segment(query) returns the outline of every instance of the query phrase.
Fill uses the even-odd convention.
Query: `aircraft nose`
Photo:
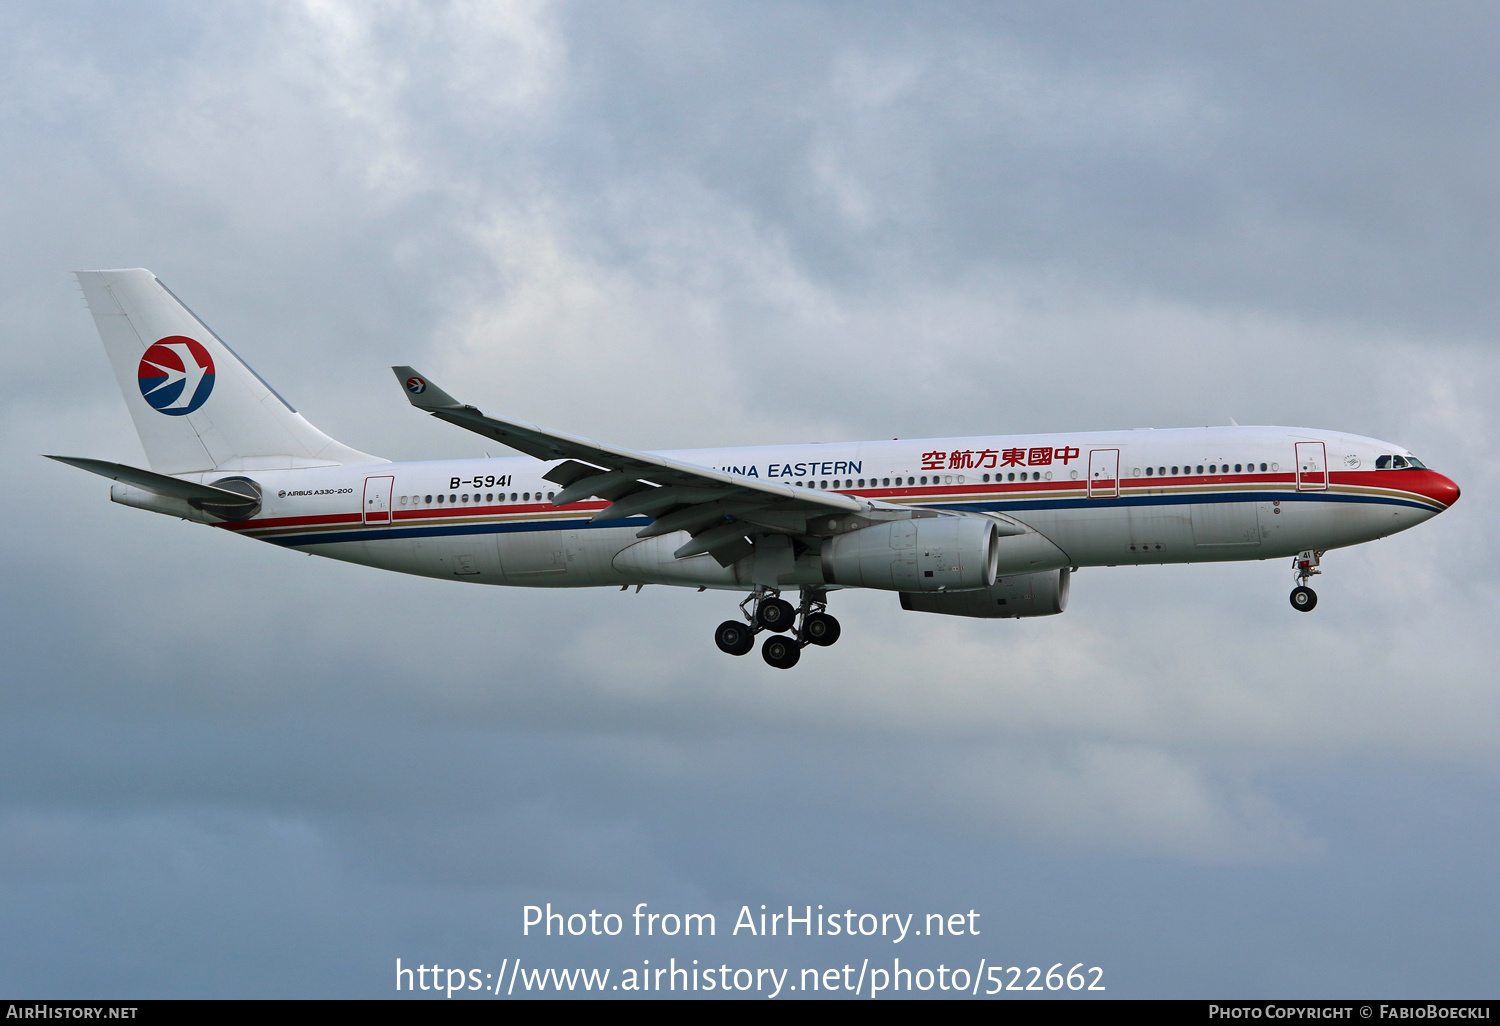
[[[1441,503],[1446,507],[1453,505],[1460,497],[1461,491],[1458,485],[1451,479],[1437,472],[1429,472],[1430,480],[1425,482],[1422,490],[1425,495]]]

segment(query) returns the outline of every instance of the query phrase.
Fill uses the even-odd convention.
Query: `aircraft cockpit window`
[[[1409,458],[1398,455],[1386,454],[1376,458],[1375,468],[1381,470],[1392,469],[1424,468],[1422,464],[1413,457]]]
[[[1420,460],[1413,456],[1406,457],[1408,466],[1413,469],[1427,469],[1423,463]]]

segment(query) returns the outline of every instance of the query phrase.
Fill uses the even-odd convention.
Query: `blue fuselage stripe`
[[[1124,496],[1104,498],[1026,499],[1003,499],[956,502],[924,502],[913,506],[959,512],[989,512],[1012,513],[1092,508],[1161,506],[1235,502],[1329,502],[1392,505],[1435,511],[1431,504],[1389,496],[1349,495],[1326,492],[1290,492],[1270,491],[1175,495]],[[287,547],[349,542],[569,530],[586,530],[623,527],[641,528],[653,522],[649,517],[635,517],[617,520],[559,519],[453,524],[431,524],[409,527],[365,527],[264,537],[260,540]]]

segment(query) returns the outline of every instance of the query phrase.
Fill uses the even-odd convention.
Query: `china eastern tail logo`
[[[140,362],[138,370],[139,385],[142,395],[151,406],[161,413],[176,416],[188,414],[200,408],[212,392],[215,379],[214,364],[207,350],[197,341],[184,336],[169,336],[161,339],[147,349]]]
[[[414,376],[407,379],[405,383],[407,390],[413,394],[420,394],[424,392],[426,388],[426,382],[419,377]]]

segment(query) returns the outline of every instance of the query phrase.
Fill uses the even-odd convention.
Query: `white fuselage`
[[[663,456],[747,477],[897,504],[1003,516],[1032,529],[1024,537],[1003,539],[1000,575],[1082,566],[1263,559],[1357,544],[1404,530],[1437,514],[1458,497],[1449,479],[1424,468],[1376,469],[1377,462],[1407,450],[1375,439],[1328,431],[1267,427],[1209,428],[841,443],[676,451]],[[749,559],[724,567],[707,555],[675,560],[671,553],[689,537],[681,533],[637,540],[649,518],[590,521],[607,504],[594,498],[557,508],[549,497],[561,489],[541,477],[556,464],[520,457],[236,472],[261,487],[263,506],[252,519],[217,526],[306,552],[401,572],[498,585],[576,587],[656,583],[749,590]],[[128,486],[115,485],[116,500],[161,509]],[[206,484],[226,478],[223,471],[183,476]],[[784,583],[820,584],[809,562],[806,582],[787,578]]]

